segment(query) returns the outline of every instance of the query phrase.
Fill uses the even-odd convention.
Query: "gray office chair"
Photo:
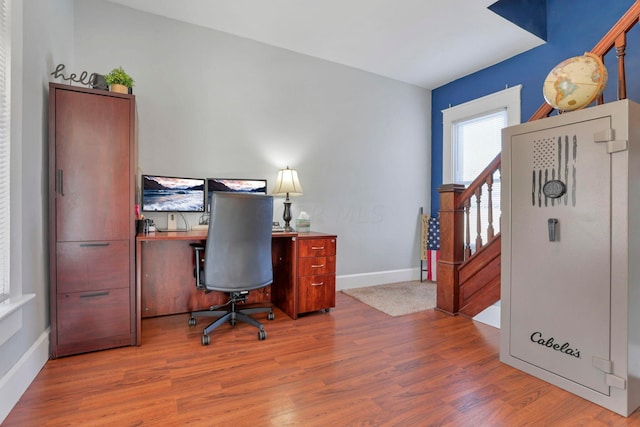
[[[258,340],[264,340],[267,336],[262,324],[248,315],[267,311],[269,320],[275,319],[272,307],[263,307],[238,309],[238,305],[246,301],[249,291],[264,287],[272,283],[273,277],[271,252],[273,205],[273,197],[264,195],[224,192],[214,192],[212,196],[208,234],[205,246],[193,244],[196,254],[196,286],[206,292],[215,291],[225,292],[230,298],[226,304],[212,307],[208,310],[192,312],[189,321],[189,326],[195,326],[197,316],[212,317],[220,317],[204,329],[202,337],[202,345],[210,344],[209,332],[228,321],[234,327],[238,320],[248,323],[258,328]],[[225,306],[227,310],[217,310]]]

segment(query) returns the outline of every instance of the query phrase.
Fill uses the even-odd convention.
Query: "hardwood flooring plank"
[[[274,321],[258,316],[268,333],[267,341],[258,341],[256,329],[240,323],[235,327],[225,325],[211,334],[212,345],[201,346],[200,337],[207,320],[199,319],[197,327],[188,327],[188,314],[143,319],[142,345],[60,358],[48,362],[5,420],[2,426],[214,426],[218,425],[257,426],[505,426],[640,426],[640,411],[625,418],[499,362],[499,330],[461,317],[451,317],[433,310],[396,317],[389,316],[339,292],[336,308],[329,313],[320,312],[302,315],[295,322],[278,309]]]

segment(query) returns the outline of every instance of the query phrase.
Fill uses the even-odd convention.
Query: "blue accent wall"
[[[543,40],[547,40],[546,11],[546,0],[498,0],[487,8],[489,9],[524,29],[537,36]]]
[[[431,215],[437,215],[440,207],[438,188],[442,183],[442,149],[443,145],[442,110],[446,109],[516,85],[522,84],[522,122],[526,122],[545,101],[542,92],[543,81],[553,67],[565,59],[580,55],[592,49],[629,8],[635,2],[631,0],[618,0],[610,2],[599,0],[547,0],[547,43],[490,67],[454,81],[432,91],[432,124]],[[626,56],[627,98],[640,103],[640,24],[637,24],[628,35]],[[605,60],[609,76],[609,83],[605,92],[605,102],[615,101],[617,97],[617,61],[614,48],[606,55]]]

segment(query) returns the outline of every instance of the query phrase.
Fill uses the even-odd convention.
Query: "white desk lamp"
[[[285,231],[296,231],[290,226],[291,216],[291,202],[288,196],[293,196],[302,195],[303,193],[298,177],[297,170],[291,169],[287,166],[286,169],[279,170],[278,172],[274,189],[272,193],[274,195],[285,195],[283,219],[285,222]]]

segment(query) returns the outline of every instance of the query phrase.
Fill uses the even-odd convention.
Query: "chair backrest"
[[[225,291],[252,290],[272,284],[273,276],[271,252],[273,208],[273,196],[253,194],[225,192],[214,192],[212,196],[208,235],[205,248],[204,267],[204,285],[208,290]]]

